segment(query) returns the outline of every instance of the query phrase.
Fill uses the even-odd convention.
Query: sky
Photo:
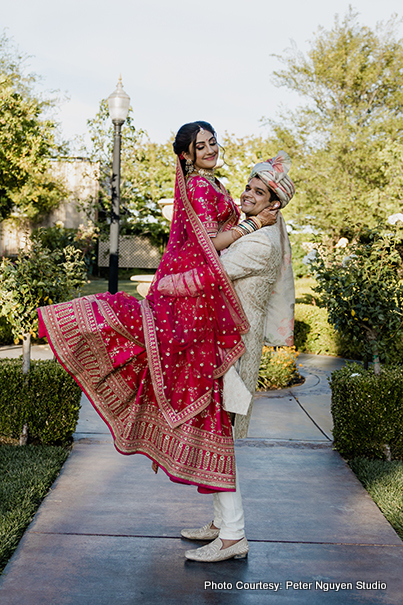
[[[359,23],[374,28],[378,21],[387,21],[394,12],[402,16],[401,0],[339,0],[336,4],[320,0],[289,0],[281,3],[270,0],[74,0],[65,1],[45,0],[1,0],[0,27],[23,53],[29,55],[27,63],[29,70],[41,76],[41,89],[45,91],[58,90],[63,100],[58,116],[64,137],[86,136],[86,121],[96,114],[100,101],[114,91],[120,74],[126,91],[130,96],[136,127],[146,130],[153,141],[162,143],[185,122],[201,119],[211,122],[219,135],[227,131],[238,136],[264,134],[268,131],[260,119],[276,116],[281,104],[287,107],[297,107],[298,97],[283,88],[276,88],[271,79],[272,71],[281,68],[281,62],[273,54],[281,55],[294,43],[302,52],[306,52],[319,26],[330,30],[337,12],[343,18],[350,4],[359,14]],[[403,24],[398,25],[398,34],[403,37]]]

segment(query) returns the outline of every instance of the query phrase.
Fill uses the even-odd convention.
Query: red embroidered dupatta
[[[117,450],[125,454],[142,453],[156,461],[173,480],[218,490],[235,490],[235,467],[232,434],[228,413],[222,409],[222,376],[244,351],[244,346],[240,335],[248,330],[248,323],[231,283],[223,270],[217,253],[206,230],[189,201],[182,171],[178,161],[174,214],[169,242],[146,299],[140,302],[125,293],[94,295],[39,309],[40,333],[47,336],[58,359],[81,386],[98,412],[111,428]],[[176,298],[159,294],[158,283],[163,276],[186,272],[194,267],[202,277],[204,289],[200,295]],[[238,219],[235,211],[224,227],[231,227]],[[210,196],[214,198],[214,189],[211,184]]]

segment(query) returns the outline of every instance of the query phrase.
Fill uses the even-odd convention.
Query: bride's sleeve
[[[213,188],[204,178],[197,176],[190,178],[187,189],[188,198],[191,204],[210,237],[215,237],[218,232],[218,211],[217,206],[219,194],[215,192]]]
[[[188,198],[192,206],[210,237],[215,237],[218,232],[218,213],[217,206],[219,195],[213,188],[203,177],[196,176],[189,179],[187,186],[187,192]],[[212,284],[214,277],[209,267],[204,265],[181,273],[166,275],[159,280],[157,287],[158,291],[163,295],[172,297],[197,296],[203,292],[207,280]]]
[[[214,276],[209,267],[205,266],[200,266],[182,273],[171,274],[163,277],[159,280],[157,287],[158,291],[163,295],[177,298],[180,297],[189,296],[193,297],[198,296],[204,291],[206,283],[212,284],[214,280]]]

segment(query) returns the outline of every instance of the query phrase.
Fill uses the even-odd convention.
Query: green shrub
[[[297,349],[301,352],[308,352],[317,354],[332,355],[336,356],[340,354],[339,346],[336,341],[336,333],[333,327],[329,325],[327,320],[328,316],[326,309],[317,306],[306,304],[297,304],[295,310],[295,320],[294,343]]]
[[[0,316],[0,346],[3,346],[13,344],[14,340],[13,338],[11,325],[9,323],[5,317]]]
[[[388,363],[397,364],[403,365],[403,330],[400,330],[395,336],[390,344],[388,359]]]
[[[302,352],[325,355],[340,356],[351,359],[360,359],[359,351],[353,346],[349,340],[338,333],[335,330],[328,322],[328,314],[326,309],[312,304],[296,304],[295,311],[295,320],[294,343],[298,351]]]
[[[361,456],[369,458],[386,458],[389,447],[392,459],[403,459],[403,368],[399,366],[384,366],[380,375],[375,375],[373,369],[365,370],[361,365],[352,363],[332,373],[330,384],[332,392],[332,401],[331,408],[334,424],[333,434],[335,447],[344,457],[349,459]]]
[[[353,343],[352,339],[336,331],[328,322],[328,312],[321,304],[320,297],[314,290],[317,282],[311,278],[301,278],[295,280],[296,299],[294,344],[299,352],[339,356],[349,359],[363,360],[363,355],[358,346]],[[389,346],[387,362],[395,364],[403,364],[403,331],[399,331],[393,338]],[[381,350],[381,362],[386,360]]]
[[[98,230],[90,220],[87,225],[81,224],[78,229],[69,228],[65,228],[62,222],[58,222],[52,227],[40,227],[32,232],[31,239],[34,243],[39,241],[43,247],[48,249],[53,252],[63,250],[71,246],[82,252],[88,275],[92,274],[93,269],[96,264],[96,243],[98,236]]]
[[[295,279],[306,277],[310,275],[309,267],[304,263],[304,259],[308,252],[308,249],[305,244],[311,240],[311,234],[306,233],[302,233],[296,230],[294,230],[289,233],[289,237],[292,248],[292,265]]]
[[[258,378],[257,389],[264,391],[273,388],[284,388],[300,379],[300,376],[297,369],[296,361],[299,354],[294,347],[279,347],[277,348],[264,346],[263,348]]]
[[[43,444],[65,443],[72,435],[77,424],[80,406],[81,390],[70,375],[56,361],[32,361],[31,369],[28,375],[22,375],[22,359],[0,359],[0,434],[5,437],[17,439],[21,433],[23,425],[27,422],[30,441]]]
[[[391,345],[398,332],[402,330],[403,302],[403,284],[401,280],[403,272],[403,264],[399,252],[402,236],[399,229],[389,225],[386,230],[379,229],[362,229],[356,236],[356,240],[346,248],[329,251],[320,246],[315,258],[310,265],[317,282],[315,291],[321,293],[321,300],[329,314],[329,321],[341,335],[347,338],[360,350],[363,357],[373,358],[376,373],[380,373],[380,357],[390,362],[390,353]]]
[[[68,300],[73,297],[86,281],[85,263],[82,259],[82,253],[72,247],[54,251],[42,247],[40,243],[35,243],[30,249],[20,250],[17,260],[13,261],[4,257],[0,263],[0,315],[6,317],[10,325],[15,340],[22,339],[25,334],[36,336],[38,329],[38,307]]]

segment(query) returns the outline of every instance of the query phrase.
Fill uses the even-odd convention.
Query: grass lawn
[[[349,462],[351,468],[363,485],[386,518],[401,538],[403,540],[403,461],[398,460],[389,462],[380,460],[370,460],[363,458],[356,458]]]
[[[313,289],[316,283],[314,279],[309,277],[305,277],[301,278],[295,278],[295,294],[296,304],[315,304],[315,303],[319,296]]]
[[[23,534],[33,517],[36,511],[58,474],[70,451],[64,447],[44,446],[29,446],[0,445],[0,573],[3,569],[16,548]]]
[[[81,290],[81,295],[84,296],[94,294],[104,293],[108,291],[108,280],[104,279],[95,279],[85,284]],[[138,293],[136,289],[138,284],[129,280],[119,280],[118,287],[119,291],[124,291],[134,297],[140,299],[142,298]]]

